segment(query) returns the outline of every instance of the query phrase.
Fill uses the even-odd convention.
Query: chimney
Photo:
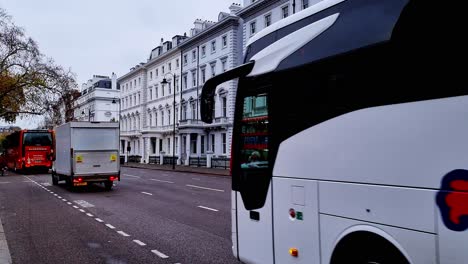
[[[229,8],[230,12],[231,15],[235,15],[241,8],[240,4],[234,3],[233,2]]]
[[[112,85],[111,86],[112,90],[117,90],[117,76],[113,71],[112,75],[111,80]]]
[[[196,19],[194,23],[194,27],[197,32],[197,33],[201,31],[203,28],[203,21],[200,19]]]

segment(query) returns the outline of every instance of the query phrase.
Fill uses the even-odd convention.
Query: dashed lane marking
[[[76,200],[73,202],[85,208],[94,207],[94,205],[84,200]]]
[[[104,221],[99,218],[95,218],[95,220],[101,223],[104,222]]]
[[[185,186],[199,189],[201,189],[214,191],[221,192],[225,192],[224,190],[211,188],[199,186],[193,185],[187,185]]]
[[[80,207],[76,206],[73,206],[73,208],[78,209]]]
[[[122,231],[117,231],[117,233],[125,237],[129,237],[130,235]]]
[[[82,209],[79,209],[79,211],[85,213],[86,211]]]
[[[216,209],[211,208],[203,206],[197,206],[200,208],[212,211],[218,212],[218,210]]]
[[[150,179],[150,180],[160,182],[173,184],[174,182],[163,180],[154,179]]]
[[[92,217],[93,217],[93,215],[89,213],[86,213],[87,216]]]
[[[165,259],[170,257],[166,255],[159,251],[155,249],[150,251],[155,254],[161,258]]]
[[[146,244],[139,240],[134,240],[132,241],[141,246],[146,246]]]
[[[109,224],[106,224],[107,227],[111,229],[115,229],[115,227]]]
[[[146,192],[141,192],[141,193],[152,196],[153,194]]]
[[[136,178],[142,178],[139,176],[131,175],[127,174],[123,174],[123,176],[131,177]]]

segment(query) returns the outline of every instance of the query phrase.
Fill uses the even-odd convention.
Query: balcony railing
[[[203,125],[204,123],[200,120],[191,119],[188,119],[184,120],[180,120],[179,123],[179,127],[188,126],[199,125]]]
[[[224,124],[229,122],[229,119],[226,117],[215,117],[214,122],[214,123],[219,124]]]

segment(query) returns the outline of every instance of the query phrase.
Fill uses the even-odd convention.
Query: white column
[[[141,159],[140,163],[144,163],[145,155],[145,149],[144,138],[140,138],[139,140],[140,144],[140,150],[139,148]]]
[[[198,158],[201,154],[201,135],[199,134],[197,134],[196,149],[197,151],[196,154]]]
[[[189,164],[190,152],[191,154],[190,149],[191,142],[190,139],[190,134],[186,134],[186,156],[185,165],[188,166]]]
[[[125,162],[128,162],[128,154],[127,150],[128,142],[127,140],[124,140],[124,150],[123,150],[125,158]]]
[[[145,139],[144,137],[144,144],[145,148],[144,146],[145,156],[145,163],[148,164],[149,164],[150,148],[150,138],[146,137]]]
[[[178,136],[177,134],[178,142],[177,150],[178,156],[177,165],[181,165],[182,151],[182,139],[183,137],[179,134]]]

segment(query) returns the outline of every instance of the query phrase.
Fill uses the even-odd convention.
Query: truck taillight
[[[114,176],[110,176],[109,179],[110,181],[114,181],[118,179],[118,177]]]
[[[81,177],[80,177],[73,179],[74,184],[75,183],[78,183],[83,182],[83,178]]]

